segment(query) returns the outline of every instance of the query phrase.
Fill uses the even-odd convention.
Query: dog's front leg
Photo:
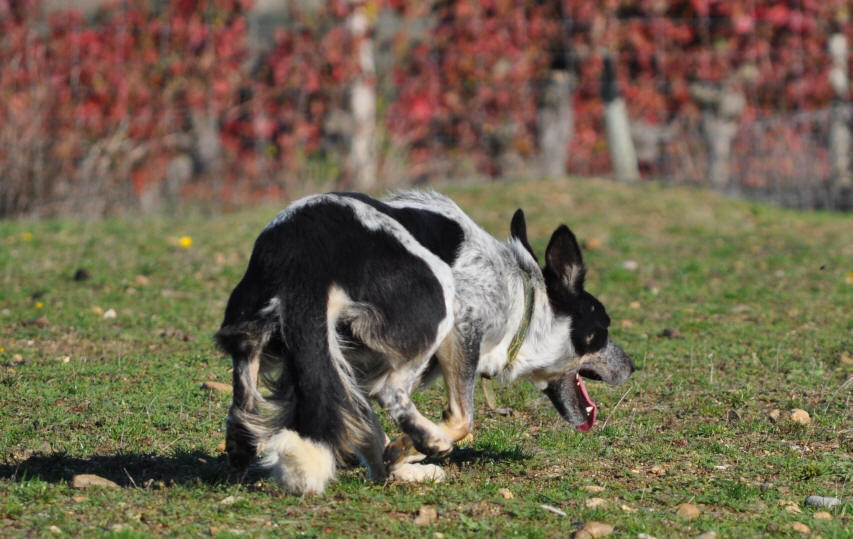
[[[451,334],[442,344],[437,353],[438,362],[444,378],[448,396],[448,407],[443,413],[443,420],[438,426],[453,443],[463,440],[470,435],[473,428],[474,390],[476,379],[476,366],[479,355],[479,335],[473,335],[464,340],[459,338],[457,334]]]
[[[389,375],[384,386],[376,396],[379,402],[406,435],[390,443],[385,450],[385,461],[391,464],[403,461],[413,461],[413,456],[416,460],[419,453],[430,456],[439,456],[449,453],[452,448],[452,443],[441,428],[423,416],[416,408],[410,397],[412,387],[419,377],[407,371],[395,371]]]

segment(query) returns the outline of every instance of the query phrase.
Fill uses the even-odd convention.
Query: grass
[[[512,409],[510,417],[490,411],[478,390],[475,439],[443,461],[450,478],[443,484],[377,485],[366,482],[363,469],[344,470],[324,496],[304,499],[283,494],[273,482],[254,474],[242,478],[231,471],[218,448],[230,396],[200,388],[203,380],[230,382],[229,363],[211,344],[229,292],[244,271],[253,239],[278,208],[263,207],[226,215],[0,223],[0,450],[0,535],[332,535],[567,536],[590,519],[610,523],[618,535],[693,536],[712,530],[722,536],[795,535],[791,524],[799,521],[824,538],[850,536],[853,507],[853,219],[848,215],[797,212],[722,198],[704,191],[664,188],[651,184],[632,187],[600,181],[565,180],[552,182],[495,183],[445,188],[466,211],[498,237],[506,237],[513,209],[525,207],[531,241],[541,254],[555,225],[566,221],[586,246],[589,288],[607,307],[614,322],[611,335],[634,357],[639,369],[623,387],[587,384],[602,413],[593,431],[582,435],[560,420],[545,397],[525,382],[495,389],[499,406]],[[812,494],[842,498],[829,521],[813,519],[816,509],[802,504]],[[72,476],[91,472],[118,482],[120,489],[72,489]],[[425,414],[439,417],[443,393],[439,386],[417,395]],[[435,505],[440,518],[424,528],[413,523],[422,505]],[[694,520],[677,516],[675,507],[689,501],[702,511]],[[788,419],[795,408],[808,410],[812,423],[803,426]],[[590,497],[604,498],[605,506],[587,508]],[[785,501],[796,501],[802,513],[788,511]],[[542,503],[561,509],[566,517],[542,509]],[[74,280],[78,269],[88,273],[88,279]]]

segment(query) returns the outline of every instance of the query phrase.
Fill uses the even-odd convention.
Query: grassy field
[[[237,213],[165,218],[0,223],[0,535],[247,535],[568,536],[591,520],[610,524],[616,536],[693,537],[712,530],[722,537],[800,535],[795,527],[826,537],[850,537],[853,521],[853,216],[802,213],[722,198],[709,192],[648,186],[630,187],[602,181],[563,180],[558,182],[494,183],[443,189],[491,233],[505,238],[514,208],[525,207],[532,244],[541,253],[555,225],[566,221],[585,245],[589,290],[605,303],[613,320],[612,336],[634,357],[639,369],[625,386],[586,384],[601,410],[594,430],[583,435],[560,420],[547,399],[526,382],[494,388],[498,410],[490,410],[478,389],[475,439],[443,460],[449,478],[444,484],[404,485],[367,483],[363,469],[344,470],[324,496],[303,498],[283,494],[275,484],[257,474],[241,477],[230,470],[219,448],[230,395],[202,388],[203,381],[230,382],[229,361],[215,350],[211,337],[220,322],[227,294],[243,273],[254,237],[279,208],[268,206]],[[424,413],[437,419],[444,393],[439,386],[421,392],[417,399]],[[119,488],[72,488],[73,476],[93,473],[118,483]],[[804,505],[811,494],[841,498],[844,503],[829,510]],[[434,506],[439,518],[419,527],[414,519],[422,506]],[[683,516],[676,511],[685,502],[697,508],[698,517]],[[809,412],[808,425],[790,419],[796,408]]]

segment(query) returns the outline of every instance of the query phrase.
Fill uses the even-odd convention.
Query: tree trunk
[[[690,88],[692,97],[698,102],[702,111],[701,128],[708,154],[708,176],[711,183],[714,187],[721,189],[728,187],[731,181],[730,172],[730,159],[732,142],[736,134],[738,126],[738,119],[745,105],[745,99],[741,93],[733,89],[717,87],[705,84],[697,84]]]
[[[602,97],[605,108],[604,117],[609,151],[614,175],[618,181],[634,182],[640,179],[636,153],[631,135],[630,124],[625,103],[619,91],[613,60],[609,55],[604,58],[604,67],[602,75]]]
[[[571,100],[572,84],[571,76],[567,70],[551,70],[546,86],[538,120],[540,153],[543,174],[547,177],[560,177],[565,174],[568,160],[568,147],[571,142],[573,133],[573,113]]]
[[[353,122],[349,153],[346,166],[347,174],[356,190],[368,190],[376,187],[377,177],[375,142],[375,111],[376,107],[375,84],[375,67],[370,22],[363,5],[359,5],[353,11],[348,20],[348,27],[353,37],[357,52],[358,66],[360,73],[350,89],[350,106]]]
[[[829,147],[835,185],[842,189],[849,189],[853,184],[851,176],[850,149],[850,140],[851,136],[849,124],[850,117],[848,109],[849,97],[848,86],[849,77],[847,71],[848,57],[847,40],[844,34],[836,33],[830,37],[828,46],[832,64],[829,74],[830,83],[835,92],[829,135]]]

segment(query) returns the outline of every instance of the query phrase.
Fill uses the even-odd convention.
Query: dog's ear
[[[586,272],[581,253],[580,247],[574,235],[566,225],[561,225],[554,232],[549,242],[546,252],[546,266],[561,279],[571,293],[577,293],[582,290]]]
[[[528,242],[525,217],[521,208],[517,209],[512,218],[510,226],[510,231],[511,237],[517,239],[522,245],[531,255],[538,265],[538,259],[532,248]]]

